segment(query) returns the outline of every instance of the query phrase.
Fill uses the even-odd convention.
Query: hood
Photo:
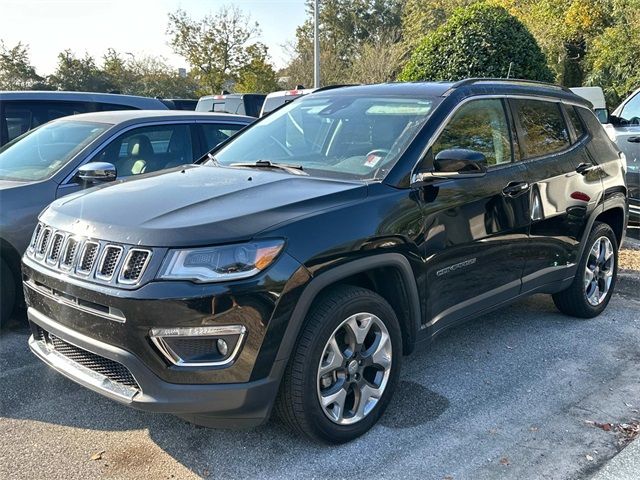
[[[365,184],[291,175],[284,172],[250,169],[192,165],[188,167],[111,184],[57,200],[42,214],[41,220],[55,227],[81,235],[111,241],[155,247],[166,247],[206,245],[246,240],[271,227],[314,212],[342,205],[366,197],[367,189]]]
[[[28,185],[33,182],[20,181],[8,180],[0,180],[0,191]]]

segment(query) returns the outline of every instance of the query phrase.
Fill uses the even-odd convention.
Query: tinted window
[[[118,177],[123,177],[151,172],[193,162],[193,158],[190,125],[163,125],[134,129],[119,137],[102,150],[93,160],[108,162],[116,166]]]
[[[452,149],[466,149],[478,151],[486,156],[488,166],[511,162],[511,147],[509,129],[502,101],[494,99],[472,101],[462,106],[447,125],[438,139],[433,145],[432,150],[434,156],[443,150]]]
[[[623,108],[621,114],[622,119],[626,122],[632,123],[640,126],[640,94],[636,94]]]
[[[204,135],[205,143],[205,148],[207,151],[212,149],[238,132],[245,125],[223,124],[201,124]]]
[[[6,141],[10,141],[31,129],[44,124],[51,120],[66,116],[80,113],[84,113],[88,111],[87,105],[82,102],[31,101],[10,101],[4,103],[4,107],[3,111],[4,115],[3,122],[6,126],[7,136]]]
[[[575,109],[575,107],[571,106],[567,106],[566,109],[569,119],[576,134],[577,139],[579,139],[585,135],[586,131],[584,126],[580,118]]]
[[[132,107],[127,105],[115,104],[104,103],[101,103],[97,104],[97,110],[100,111],[112,111],[133,110],[138,110],[138,108]]]
[[[526,156],[530,158],[551,154],[565,149],[570,146],[568,131],[561,113],[558,103],[534,100],[515,100],[514,104],[522,129],[522,138],[520,138]]]
[[[41,180],[49,177],[58,171],[65,165],[79,152],[92,141],[112,125],[107,124],[88,122],[70,121],[60,121],[50,123],[40,128],[34,130],[6,145],[0,149],[0,178],[30,181]]]

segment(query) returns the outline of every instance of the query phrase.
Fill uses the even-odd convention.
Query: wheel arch
[[[421,324],[421,311],[417,285],[412,268],[406,257],[398,253],[386,253],[355,260],[332,268],[313,278],[305,288],[293,310],[286,333],[279,348],[277,360],[288,360],[301,331],[308,313],[315,300],[328,289],[340,285],[354,285],[370,289],[384,298],[389,302],[396,313],[402,330],[403,351],[406,355],[413,350],[417,333]]]

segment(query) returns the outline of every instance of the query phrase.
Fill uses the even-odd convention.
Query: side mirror
[[[442,151],[437,154],[434,160],[434,175],[444,174],[448,176],[452,174],[463,176],[466,175],[472,175],[476,176],[485,174],[487,169],[487,163],[484,154],[473,150],[463,149],[448,149]]]
[[[116,168],[113,164],[105,162],[92,162],[81,166],[78,170],[77,177],[86,184],[95,184],[108,182],[116,180],[117,172]]]

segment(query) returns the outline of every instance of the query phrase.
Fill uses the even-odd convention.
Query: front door
[[[525,257],[529,224],[529,187],[526,181],[526,171],[513,152],[512,124],[503,99],[474,99],[460,107],[433,144],[428,154],[427,166],[440,151],[455,148],[474,150],[484,154],[489,168],[485,176],[476,178],[457,177],[448,179],[437,179],[420,189],[425,222],[421,252],[426,264],[425,289],[427,320],[432,332],[517,296],[520,292],[522,271]]]

